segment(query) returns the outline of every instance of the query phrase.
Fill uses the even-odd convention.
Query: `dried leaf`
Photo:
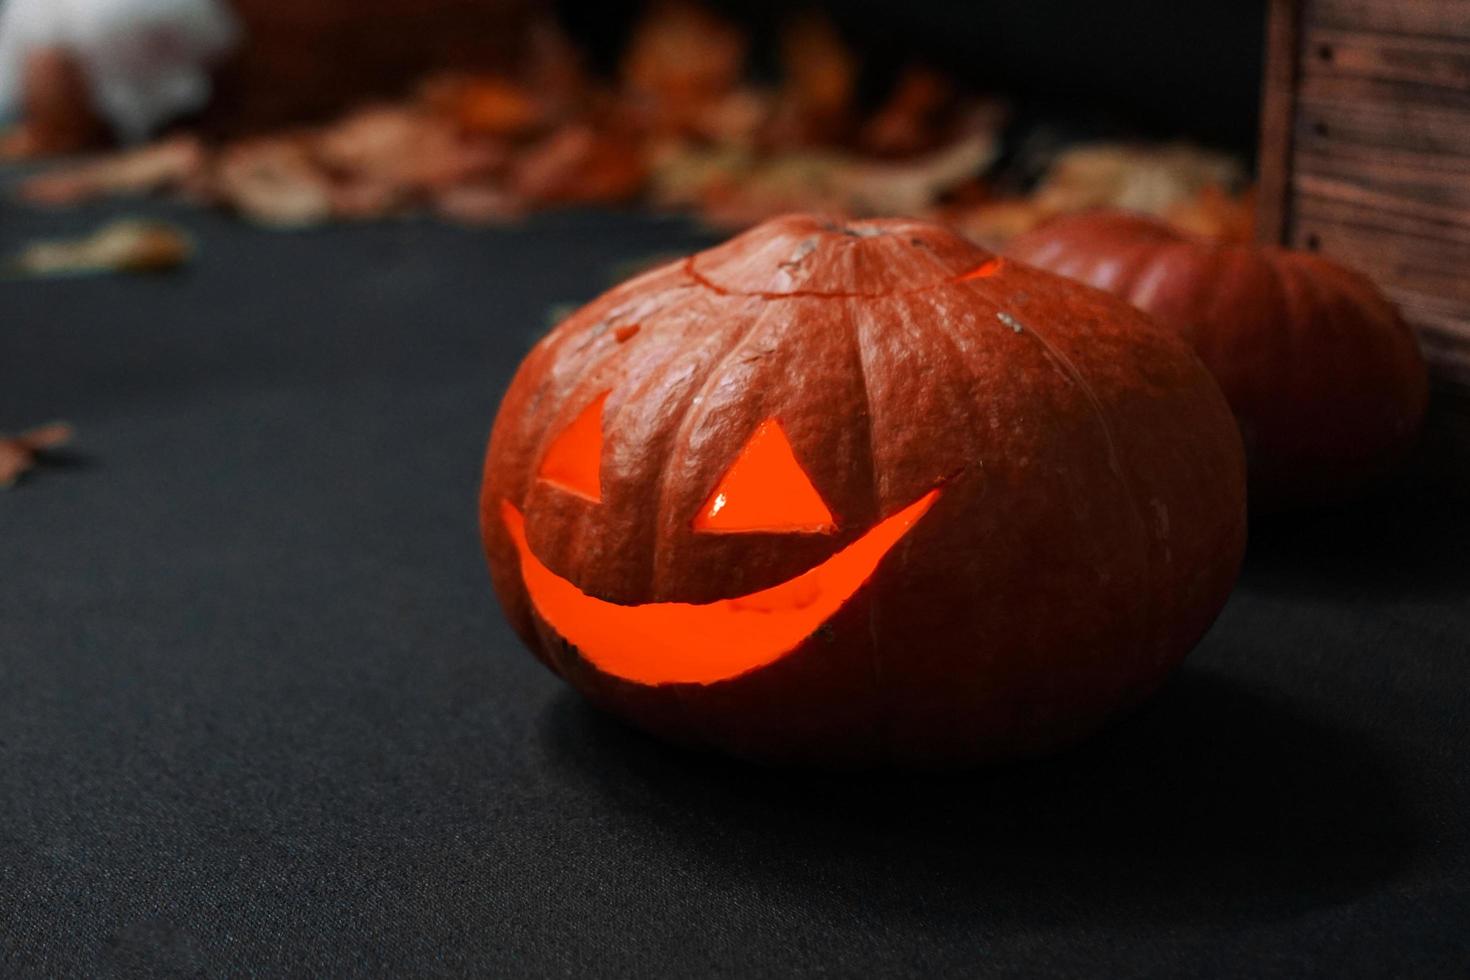
[[[0,489],[9,489],[15,486],[19,480],[42,460],[47,452],[63,447],[74,438],[74,428],[66,422],[55,422],[12,436],[0,435]]]
[[[191,136],[179,136],[140,148],[102,157],[83,163],[40,174],[25,181],[19,187],[19,196],[34,203],[52,205],[71,205],[106,196],[148,194],[175,188],[197,178],[206,166],[206,153],[198,139]]]
[[[450,220],[470,225],[499,225],[512,223],[523,218],[527,212],[526,202],[503,188],[489,185],[458,185],[439,192],[434,199],[434,209],[437,214]]]
[[[766,132],[767,145],[784,148],[837,142],[846,135],[850,122],[858,68],[857,60],[827,17],[816,13],[806,13],[789,22],[782,32],[780,47],[784,84],[778,99],[779,106]]]
[[[188,236],[174,226],[157,221],[122,220],[113,222],[82,238],[37,242],[23,249],[7,266],[10,274],[31,277],[41,277],[122,272],[158,272],[181,266],[193,256],[193,245]]]
[[[310,145],[311,151],[333,179],[391,185],[402,189],[408,194],[442,188],[491,173],[502,167],[507,157],[504,145],[496,140],[465,138],[451,121],[412,108],[379,106],[357,111],[316,135]]]
[[[313,159],[301,138],[278,137],[239,143],[225,150],[218,162],[213,187],[219,199],[252,221],[273,227],[292,228],[320,224],[330,219],[333,213],[333,189],[327,176]]]
[[[637,195],[645,183],[647,168],[639,148],[628,140],[612,133],[598,131],[588,125],[571,125],[561,129],[527,152],[517,163],[512,173],[510,187],[515,196],[523,200],[540,203],[585,203],[622,201]]]
[[[388,181],[369,179],[346,179],[334,181],[328,191],[331,217],[351,221],[371,221],[403,213],[408,210],[413,199],[410,187]]]
[[[1235,197],[1216,185],[1205,186],[1195,197],[1179,201],[1167,208],[1163,216],[1170,223],[1184,231],[1205,238],[1234,243],[1247,243],[1253,240],[1255,231],[1256,194],[1254,187]]]
[[[460,76],[433,80],[423,88],[425,105],[436,115],[449,121],[465,133],[505,138],[516,138],[529,135],[544,127],[548,109],[532,91],[510,80],[494,76],[472,77]]]
[[[918,160],[885,163],[838,153],[812,151],[784,154],[764,160],[711,154],[682,161],[678,172],[663,166],[661,192],[665,195],[698,193],[704,217],[721,226],[746,225],[790,210],[819,210],[858,215],[889,215],[914,214],[929,210],[944,195],[969,182],[994,159],[999,147],[995,132],[977,127],[942,149]]]
[[[736,88],[743,72],[747,40],[742,32],[701,6],[686,0],[666,0],[656,4],[638,25],[622,60],[622,78],[631,99],[638,105],[653,133],[663,134],[697,131],[699,118],[706,108]]]
[[[656,205],[667,208],[689,208],[702,206],[721,188],[731,187],[747,179],[756,162],[749,148],[732,145],[713,147],[700,146],[687,142],[671,142],[659,147],[651,154],[650,197]]]
[[[842,178],[843,193],[850,198],[852,210],[860,213],[882,215],[914,214],[932,207],[942,196],[974,178],[995,160],[999,152],[998,123],[985,115],[978,116],[969,130],[949,144],[917,160],[895,163],[870,163],[853,169]]]
[[[718,154],[707,162],[703,182],[697,186],[699,211],[704,219],[718,227],[743,227],[782,213],[798,210],[837,212],[846,211],[846,202],[839,188],[844,171],[859,165],[852,159],[836,154],[813,151],[798,151],[763,159],[749,159],[743,169],[722,170]]]
[[[1194,197],[1208,187],[1238,187],[1245,179],[1239,161],[1227,155],[1183,144],[1156,146],[1117,144],[1092,144],[1073,148],[1060,154],[1033,195],[1040,205],[1053,214],[1099,207],[1114,207],[1163,216],[1170,207]]]
[[[1115,207],[1158,214],[1194,234],[1240,241],[1249,240],[1253,223],[1253,204],[1250,196],[1232,197],[1222,188],[1244,179],[1239,163],[1231,157],[1182,144],[1166,146],[1088,144],[1058,152],[1034,193],[1028,197],[1002,199],[943,209],[936,217],[980,245],[1000,250],[1009,240],[1058,214],[1098,207]]]
[[[1039,225],[1052,215],[1043,206],[1028,198],[989,201],[963,208],[946,210],[937,216],[940,220],[979,245],[993,251],[1000,251],[1012,238]]]
[[[749,88],[738,88],[707,104],[693,126],[694,134],[712,143],[745,147],[753,146],[770,127],[773,110],[772,100],[768,93]]]
[[[932,70],[913,66],[901,76],[890,96],[865,125],[860,140],[862,146],[871,152],[886,156],[907,156],[936,146],[941,136],[939,125],[941,114],[954,99],[954,86],[945,78]]]
[[[527,31],[524,82],[542,105],[548,117],[560,117],[570,113],[587,100],[591,86],[581,55],[552,17],[541,17],[534,20]]]

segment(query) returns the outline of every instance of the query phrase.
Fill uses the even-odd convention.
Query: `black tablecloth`
[[[1258,525],[1238,593],[1189,663],[1151,704],[1088,745],[1051,762],[950,776],[827,775],[766,771],[666,748],[593,713],[518,647],[492,601],[476,536],[475,500],[483,442],[504,384],[557,302],[589,299],[626,259],[700,243],[687,225],[624,215],[551,214],[515,230],[473,231],[416,221],[282,235],[155,205],[198,235],[200,260],[175,276],[0,284],[0,430],[64,416],[80,429],[74,454],[0,498],[0,975],[438,974],[688,976],[722,975],[1464,976],[1470,967],[1470,640],[1470,536],[1465,498],[1426,476],[1358,506]],[[0,246],[89,225],[117,208],[46,214],[0,210]]]

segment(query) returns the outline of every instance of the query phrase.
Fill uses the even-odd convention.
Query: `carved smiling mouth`
[[[508,501],[502,501],[502,518],[519,554],[522,579],[538,615],[597,669],[632,682],[651,685],[681,683],[712,684],[766,665],[795,649],[845,604],[872,575],[881,561],[931,507],[941,492],[938,487],[878,523],[861,537],[821,563],[778,585],[746,595],[702,604],[671,602],[621,605],[590,596],[546,567],[534,554],[526,538],[523,514]]]

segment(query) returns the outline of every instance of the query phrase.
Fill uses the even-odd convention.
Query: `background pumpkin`
[[[1081,736],[1152,691],[1203,634],[1230,592],[1244,545],[1244,471],[1238,434],[1220,392],[1186,344],[1113,296],[993,256],[938,227],[908,220],[852,222],[789,215],[615,288],[565,320],[527,356],[505,397],[490,440],[480,507],[495,588],[512,623],[535,654],[589,699],[650,731],[754,758],[839,764],[972,762],[1041,752]],[[562,639],[533,607],[505,509],[523,514],[528,554],[587,594],[621,605],[712,602],[769,587],[821,562],[938,486],[939,496],[861,588],[804,643],[765,666],[713,683],[640,684],[604,671]],[[701,534],[693,521],[753,434],[768,419],[778,420],[800,465],[836,520],[832,533]],[[549,448],[596,404],[602,405],[599,500],[538,477]]]
[[[1013,240],[1006,251],[1020,260],[1118,294],[1189,339],[1221,385],[1240,424],[1248,456],[1252,507],[1263,510],[1346,497],[1384,472],[1407,450],[1422,420],[1428,396],[1427,372],[1414,335],[1388,300],[1366,277],[1317,255],[1280,248],[1212,242],[1190,237],[1156,220],[1126,212],[1094,211],[1058,218]]]

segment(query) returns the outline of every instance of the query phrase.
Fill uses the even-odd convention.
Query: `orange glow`
[[[966,281],[994,276],[1001,270],[1004,261],[997,256],[987,260],[969,272],[959,277],[959,281]]]
[[[809,533],[830,532],[836,528],[832,514],[802,469],[781,426],[773,417],[762,422],[694,519],[694,530],[714,533],[787,532]]]
[[[626,606],[591,597],[544,566],[529,549],[522,515],[508,500],[502,503],[502,518],[519,554],[523,580],[538,615],[599,670],[633,682],[650,685],[677,683],[712,684],[767,665],[795,649],[843,606],[872,575],[884,557],[924,515],[941,493],[938,487],[870,529],[866,534],[822,563],[779,585],[744,596],[702,604],[669,602]]]
[[[602,421],[603,407],[609,393],[605,392],[599,396],[555,439],[543,458],[538,474],[540,479],[592,502],[601,502],[600,463],[602,452]]]

